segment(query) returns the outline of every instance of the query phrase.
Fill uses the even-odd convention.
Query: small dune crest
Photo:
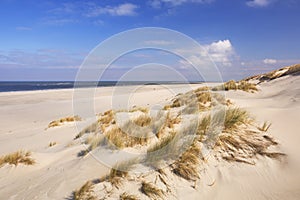
[[[277,70],[272,71],[264,74],[252,76],[245,79],[243,80],[247,81],[254,82],[254,81],[258,83],[258,84],[265,81],[269,81],[285,76],[290,75],[295,76],[300,75],[300,64],[294,64],[296,65],[288,66],[284,67]]]

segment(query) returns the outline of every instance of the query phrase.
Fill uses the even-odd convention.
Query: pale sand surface
[[[50,121],[65,117],[73,114],[72,99],[73,90],[53,90],[45,91],[0,93],[0,156],[21,149],[31,150],[38,164],[31,166],[20,165],[16,167],[6,165],[0,169],[0,199],[65,199],[76,189],[83,185],[85,181],[100,177],[108,172],[109,168],[98,162],[91,156],[81,158],[76,155],[84,147],[80,145],[70,145],[78,131],[73,123],[55,128],[45,129]],[[280,143],[280,150],[288,154],[287,164],[266,158],[261,158],[255,166],[238,163],[229,163],[223,162],[216,167],[212,165],[201,176],[201,187],[196,191],[185,183],[179,184],[178,199],[300,199],[300,158],[299,154],[300,150],[299,120],[300,106],[300,79],[299,76],[285,77],[260,85],[261,91],[253,94],[240,91],[231,91],[226,93],[226,97],[230,99],[239,106],[248,110],[261,124],[266,120],[273,123],[269,131]],[[182,85],[163,86],[145,86],[138,88],[136,92],[130,99],[130,105],[145,106],[161,106],[179,92],[185,92],[201,85],[194,85],[190,87]],[[111,87],[97,89],[95,101],[95,113],[103,112],[111,108],[112,98],[122,98],[122,94],[114,94]],[[49,149],[48,144],[54,141],[59,143]],[[77,125],[87,124],[90,119],[85,119]],[[80,101],[85,102],[84,95]],[[213,186],[208,186],[213,182]]]

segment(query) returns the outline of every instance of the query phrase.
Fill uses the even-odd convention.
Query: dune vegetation
[[[4,165],[5,164],[15,165],[16,166],[20,164],[28,165],[32,165],[35,164],[35,160],[31,157],[31,152],[29,151],[25,151],[21,150],[10,154],[5,155],[1,157],[0,158],[0,167]]]
[[[48,124],[48,128],[51,128],[63,125],[65,123],[79,121],[83,120],[78,116],[68,116],[70,117],[66,117],[56,120],[52,121]]]
[[[257,159],[264,157],[280,160],[285,157],[284,153],[269,150],[271,146],[279,145],[267,132],[272,124],[266,122],[259,126],[247,111],[236,106],[218,92],[218,90],[232,90],[257,91],[256,86],[245,81],[236,82],[230,81],[217,88],[202,87],[184,94],[179,94],[159,112],[151,115],[148,108],[142,108],[116,111],[110,110],[99,115],[98,121],[85,129],[74,139],[83,138],[84,143],[88,145],[86,152],[90,152],[101,146],[114,149],[136,148],[147,152],[144,156],[117,163],[111,170],[109,174],[92,187],[98,188],[109,185],[115,189],[103,193],[91,192],[95,196],[99,195],[104,198],[109,197],[113,199],[167,199],[176,191],[167,180],[172,181],[180,179],[196,184],[201,176],[202,169],[209,164],[202,151],[203,147],[211,149],[211,156],[217,160],[225,162],[234,162],[255,165]],[[151,170],[142,177],[134,173],[136,168],[141,167]],[[120,116],[129,116],[126,120],[120,121]]]

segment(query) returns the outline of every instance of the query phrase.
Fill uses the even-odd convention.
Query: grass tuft
[[[224,121],[224,125],[225,131],[230,131],[228,130],[236,129],[239,125],[243,124],[247,124],[251,122],[251,118],[250,118],[248,113],[247,111],[240,108],[230,108],[226,110],[225,118]]]
[[[150,116],[146,114],[143,114],[139,116],[133,120],[133,123],[137,125],[142,127],[150,125],[151,121],[152,120]]]
[[[18,164],[31,165],[35,164],[35,160],[31,158],[31,152],[27,151],[23,151],[21,150],[16,152],[0,157],[0,167],[7,163],[8,164],[17,166]]]
[[[125,192],[120,195],[120,200],[138,200],[139,198],[135,195],[131,195]]]
[[[128,177],[129,171],[132,169],[133,165],[137,163],[137,159],[132,159],[130,160],[124,161],[116,164],[116,165],[112,167],[108,176],[108,181],[113,185],[117,187],[120,185],[121,185],[123,179],[127,177]]]
[[[83,120],[78,116],[76,115],[77,116],[73,116],[62,118],[58,120],[52,121],[48,124],[48,128],[57,127],[55,126],[60,126],[64,123],[67,122],[71,122]]]
[[[155,186],[154,184],[143,181],[142,183],[141,192],[148,196],[151,199],[161,199],[163,196],[164,195],[163,190],[160,189]]]
[[[89,181],[87,181],[80,189],[75,191],[73,194],[73,199],[76,200],[96,200],[97,198],[92,194],[94,185],[93,182]]]
[[[173,172],[177,175],[187,180],[195,180],[199,178],[199,166],[200,160],[202,156],[200,148],[195,142],[191,147],[180,156],[179,160],[177,160],[174,164]]]

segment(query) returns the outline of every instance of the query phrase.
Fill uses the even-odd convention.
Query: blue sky
[[[291,64],[300,63],[300,2],[296,0],[154,0],[138,1],[100,0],[80,1],[76,0],[62,1],[48,0],[44,1],[32,0],[0,0],[0,80],[74,80],[78,69],[85,58],[91,50],[101,42],[114,34],[134,28],[147,27],[161,27],[175,30],[183,33],[194,39],[204,46],[218,67],[224,79],[238,79],[248,75],[264,72]],[[137,64],[147,63],[149,57],[160,59],[169,59],[169,64],[176,68],[190,79],[198,79],[189,73],[185,73],[181,65],[180,59],[170,56],[160,56],[163,54],[152,51],[145,50],[118,60],[116,65],[106,73],[105,79],[109,80],[118,79],[125,71],[130,69]]]

